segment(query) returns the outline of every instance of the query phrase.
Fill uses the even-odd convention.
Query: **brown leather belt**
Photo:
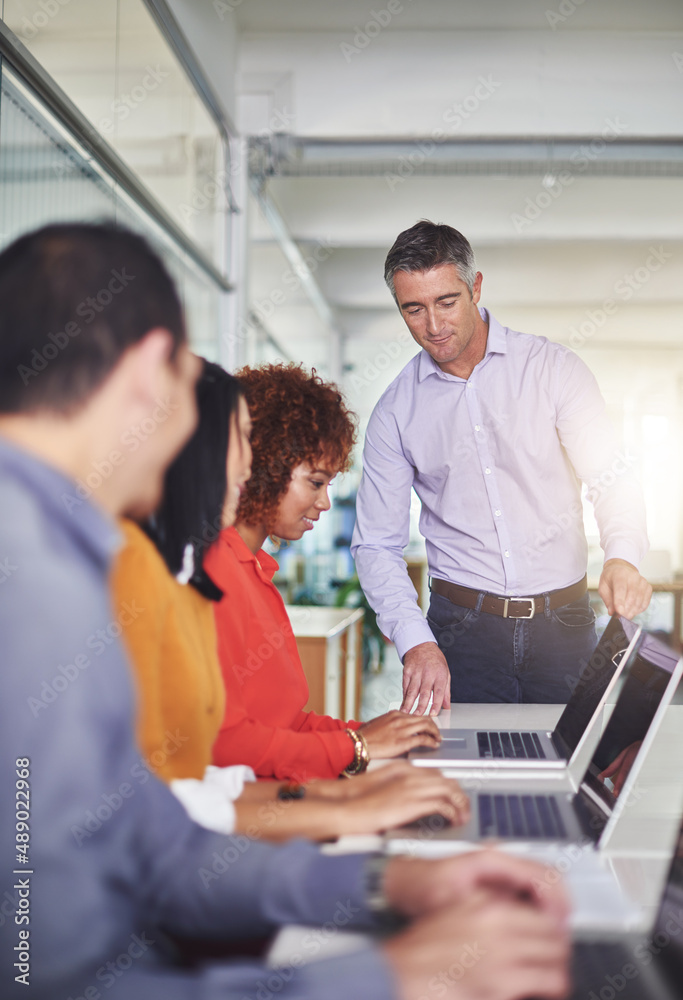
[[[540,595],[529,597],[502,597],[486,593],[483,598],[480,611],[506,618],[517,619],[532,619],[536,613],[544,613],[546,596]],[[476,590],[437,579],[430,579],[430,590],[446,598],[454,604],[471,609],[476,609],[481,592]],[[585,575],[582,580],[568,587],[549,592],[549,609],[552,610],[580,599],[587,593],[587,579]]]

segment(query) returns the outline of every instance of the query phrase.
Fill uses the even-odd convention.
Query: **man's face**
[[[454,363],[468,361],[470,354],[476,354],[483,331],[485,345],[486,324],[482,320],[477,307],[480,298],[482,275],[478,273],[471,293],[454,265],[441,265],[426,271],[397,271],[394,275],[394,285],[400,311],[415,341],[428,352],[437,364],[445,370]]]

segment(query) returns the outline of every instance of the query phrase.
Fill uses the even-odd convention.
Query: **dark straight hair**
[[[394,278],[397,271],[427,271],[438,266],[451,264],[456,267],[461,279],[472,293],[474,282],[476,278],[476,264],[473,250],[469,242],[460,232],[445,224],[437,224],[423,219],[399,235],[389,251],[385,263],[385,281],[396,301]]]
[[[113,223],[81,223],[49,225],[18,238],[0,253],[0,413],[27,413],[44,410],[68,415],[82,406],[114,368],[126,349],[140,340],[152,329],[165,328],[173,338],[173,356],[186,338],[183,312],[174,283],[160,258],[143,237]]]
[[[226,464],[232,418],[237,412],[242,390],[238,380],[215,363],[203,360],[203,369],[196,387],[198,423],[193,435],[168,469],[165,477],[162,503],[156,513],[144,527],[156,545],[172,574],[177,575],[184,567],[187,545],[192,547],[194,571],[189,581],[206,597],[217,601],[222,594],[203,570],[203,555],[219,535],[227,490]]]

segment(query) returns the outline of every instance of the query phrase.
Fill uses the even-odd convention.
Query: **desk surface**
[[[293,634],[297,638],[332,638],[364,617],[364,609],[341,608],[297,605],[286,605],[286,610],[292,625]]]

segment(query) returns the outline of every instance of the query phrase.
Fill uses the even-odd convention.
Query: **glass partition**
[[[227,275],[230,212],[228,152],[219,128],[142,0],[0,0],[2,19],[84,115],[97,133],[114,149],[180,227],[223,274]]]
[[[185,306],[193,349],[214,359],[217,353],[221,291],[210,278],[164,231],[161,226],[138,206],[106,172],[22,80],[4,59],[0,64],[0,248],[21,233],[49,222],[64,220],[113,218],[145,235],[160,253],[177,282]]]

